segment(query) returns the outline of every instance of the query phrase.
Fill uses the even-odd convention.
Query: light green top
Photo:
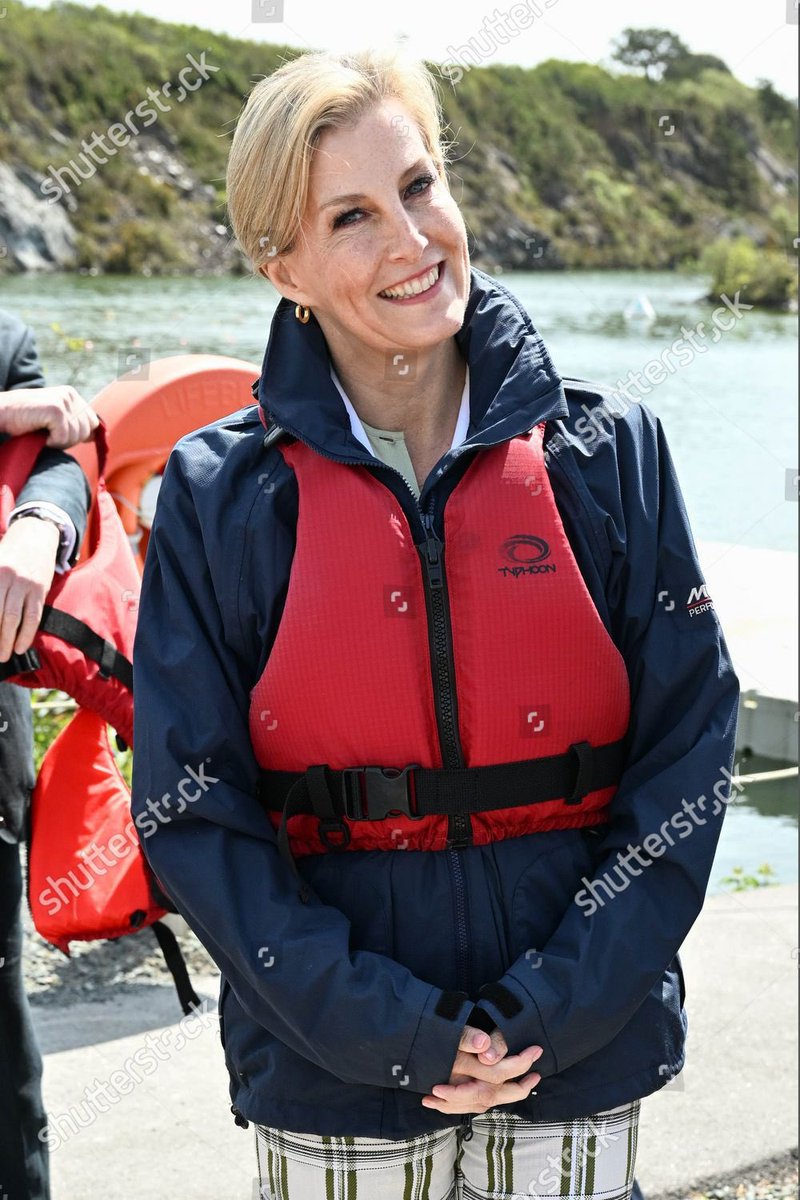
[[[382,429],[369,425],[361,419],[361,423],[377,457],[389,465],[399,470],[407,480],[414,494],[419,498],[420,492],[420,486],[416,478],[406,445],[404,431],[394,431]]]

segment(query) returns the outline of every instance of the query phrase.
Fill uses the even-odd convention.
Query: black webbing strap
[[[16,675],[38,670],[41,665],[38,653],[33,646],[21,654],[14,653],[5,661],[0,664],[0,681]]]
[[[308,772],[297,776],[291,784],[282,806],[282,818],[278,834],[278,843],[280,854],[290,866],[298,884],[298,893],[301,900],[306,904],[310,896],[310,890],[300,874],[291,851],[288,835],[287,820],[292,816],[311,809],[307,807],[315,802],[320,806],[320,830],[325,822],[334,822],[338,828],[343,828],[349,842],[349,831],[337,820],[324,775],[325,767],[310,767]]]
[[[289,815],[312,812],[328,825],[323,841],[335,830],[340,833],[342,816],[354,820],[377,820],[397,811],[415,819],[431,815],[454,815],[480,813],[562,799],[566,806],[578,805],[587,793],[617,784],[624,766],[625,739],[593,747],[586,741],[575,743],[564,754],[470,768],[425,768],[411,764],[402,770],[366,767],[337,770],[314,765],[304,773],[264,770],[260,774],[259,798],[268,809]]]
[[[99,665],[101,678],[115,677],[123,686],[133,691],[133,670],[131,662],[110,642],[103,638],[82,621],[63,611],[45,605],[40,629],[74,645],[83,651],[87,657]]]
[[[131,662],[110,642],[103,638],[82,621],[70,614],[45,604],[39,629],[75,646],[99,666],[100,677],[106,679],[113,677],[129,690],[133,690],[133,670]],[[39,655],[32,648],[23,655],[12,655],[10,659],[0,665],[0,680],[40,668]]]
[[[188,1015],[192,1010],[203,1007],[191,984],[183,955],[173,931],[162,921],[155,921],[151,927],[174,981],[179,1000],[183,1013]]]
[[[430,815],[470,814],[523,806],[561,799],[566,807],[579,805],[586,794],[618,783],[626,756],[626,739],[593,747],[588,741],[573,743],[565,754],[463,769],[427,768],[412,764],[403,769],[368,767],[334,770],[321,763],[301,772],[261,770],[258,791],[260,801],[267,809],[283,813],[278,834],[278,849],[298,880],[300,898],[306,903],[311,892],[299,872],[290,847],[287,823],[294,814],[311,813],[319,819],[318,835],[328,850],[344,849],[352,837],[344,820],[380,820],[399,812],[416,819]]]

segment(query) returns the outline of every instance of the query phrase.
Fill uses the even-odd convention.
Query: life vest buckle
[[[320,840],[328,850],[344,850],[350,842],[351,836],[348,826],[342,821],[326,819],[320,819],[318,826],[318,835]]]
[[[346,768],[342,770],[342,801],[344,814],[351,820],[381,820],[394,813],[398,813],[413,819],[422,819],[415,811],[413,776],[408,773],[418,768],[420,764],[414,763],[402,768],[385,768],[373,766]]]

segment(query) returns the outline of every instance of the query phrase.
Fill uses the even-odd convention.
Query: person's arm
[[[96,415],[72,387],[47,388],[32,328],[4,313],[0,326],[0,360],[4,369],[0,384],[0,441],[33,428],[47,427],[61,435],[61,447],[82,439],[97,423]],[[40,453],[28,479],[22,489],[8,521],[25,511],[41,506],[41,512],[51,516],[60,523],[60,539],[56,571],[62,573],[74,565],[85,532],[91,493],[85,474],[77,461],[61,449],[45,446]],[[87,410],[79,419],[72,415],[82,409]]]
[[[660,422],[642,405],[636,405],[594,449],[591,471],[584,451],[575,455],[581,466],[570,473],[571,486],[584,497],[586,521],[595,521],[598,508],[604,514],[599,534],[607,540],[612,559],[606,589],[616,642],[625,658],[631,685],[630,743],[626,767],[612,803],[612,821],[599,847],[593,874],[582,882],[566,914],[546,944],[516,961],[479,1004],[502,1031],[512,1054],[532,1042],[546,1047],[535,1067],[544,1076],[554,1075],[606,1045],[625,1025],[670,964],[702,907],[731,784],[739,687],[714,609],[703,605],[703,579],[682,496]]]
[[[89,483],[79,462],[62,450],[47,445],[42,448],[21,491],[8,522],[26,513],[37,512],[42,516],[51,517],[59,524],[61,532],[58,569],[64,571],[75,563],[84,537],[91,498]],[[7,418],[17,397],[12,391],[0,396],[0,430],[10,436],[46,427],[46,413],[42,412],[42,420],[36,420],[35,409],[29,406],[18,410],[13,421]],[[97,424],[96,414],[88,409],[76,426],[65,434],[65,445],[71,445],[87,437]],[[55,415],[67,405],[75,403],[60,395],[72,389],[41,389],[44,395],[54,396],[48,407]],[[14,433],[6,433],[11,427]]]
[[[249,694],[260,646],[252,646],[252,661],[242,662],[233,648],[236,613],[223,604],[214,583],[232,568],[235,513],[230,511],[230,491],[210,500],[218,481],[202,452],[201,433],[179,440],[166,465],[146,555],[134,652],[134,742],[132,810],[144,853],[159,881],[216,962],[248,1015],[295,1051],[343,1080],[426,1093],[438,1081],[448,1078],[472,1003],[462,993],[444,993],[386,956],[350,949],[350,924],[342,913],[312,894],[308,904],[300,901],[296,880],[279,853],[275,831],[256,797],[258,768],[248,733]],[[217,547],[219,506],[228,504],[226,547]],[[203,498],[201,519],[192,492]],[[266,577],[260,585],[268,592],[272,582]]]
[[[52,583],[58,544],[58,534],[52,522],[29,518],[13,523],[0,540],[0,662],[6,663],[13,653],[24,654],[33,643],[41,618],[46,597]]]
[[[34,331],[17,318],[7,314],[0,314],[0,365],[0,392],[18,389],[45,388],[45,378],[37,349]]]
[[[54,568],[56,573],[65,573],[72,565],[77,547],[77,531],[73,519],[64,509],[53,503],[41,500],[30,500],[16,506],[9,516],[8,525],[24,516],[26,517],[49,521],[59,530],[58,556]]]

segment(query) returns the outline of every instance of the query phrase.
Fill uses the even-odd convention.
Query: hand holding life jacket
[[[109,448],[102,420],[95,431],[98,474],[88,528],[88,554],[68,572],[54,576],[37,633],[29,650],[0,664],[0,677],[25,687],[63,690],[77,701],[80,709],[49,746],[41,765],[31,801],[32,816],[28,868],[28,897],[35,928],[42,937],[68,955],[70,942],[113,938],[151,926],[172,973],[184,1013],[200,1003],[191,987],[175,936],[161,920],[172,908],[144,858],[130,811],[130,790],[118,767],[108,739],[108,724],[129,747],[133,739],[132,655],[141,579],[131,546],[103,476]],[[48,435],[46,430],[14,437],[0,446],[0,536],[6,531],[9,515]]]
[[[129,746],[133,739],[132,653],[141,578],[113,501],[102,478],[108,451],[105,430],[101,421],[95,433],[99,475],[88,527],[88,555],[68,572],[55,576],[48,594],[38,632],[29,650],[0,664],[0,678],[30,688],[52,688],[65,691],[76,699],[79,705],[105,718]],[[47,438],[47,430],[17,436],[0,445],[0,536],[5,533],[10,512]]]

